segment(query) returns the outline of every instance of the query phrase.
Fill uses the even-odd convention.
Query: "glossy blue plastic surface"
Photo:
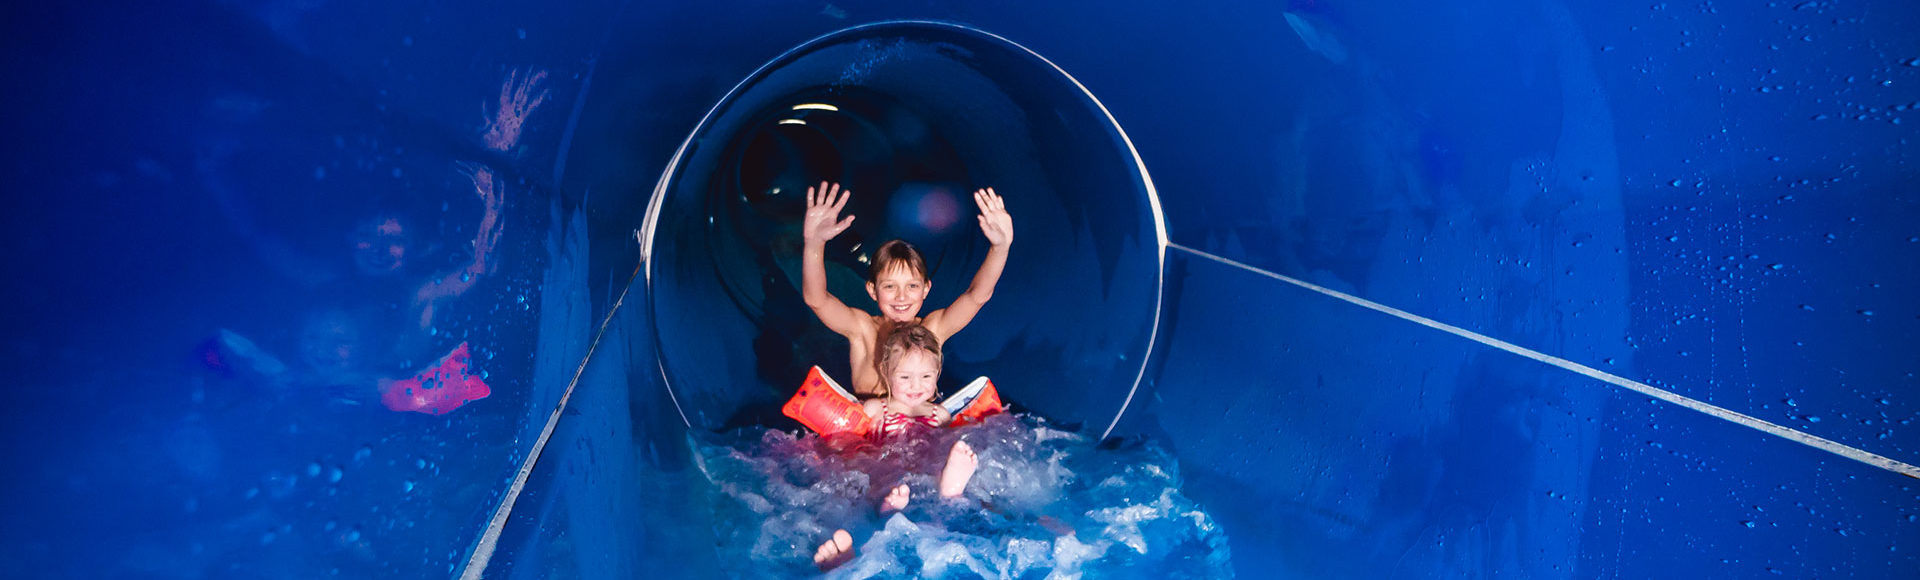
[[[1910,3],[1225,2],[1190,7],[1144,2],[373,3],[327,2],[47,3],[5,7],[7,175],[4,394],[8,477],[0,559],[18,577],[710,577],[716,574],[709,482],[689,450],[688,430],[793,425],[771,411],[812,363],[845,369],[845,351],[794,296],[792,201],[766,191],[831,177],[855,185],[861,225],[829,250],[839,297],[864,308],[855,243],[909,236],[935,257],[933,307],[957,295],[985,250],[963,192],[992,185],[1006,196],[1018,231],[1007,272],[980,318],[950,343],[952,379],[990,373],[1015,405],[1095,436],[1151,441],[1177,456],[1189,495],[1223,527],[1240,577],[1914,577],[1920,574],[1920,481],[1341,300],[1343,293],[1899,461],[1920,462],[1920,174],[1913,141],[1920,111],[1920,10]],[[862,100],[885,138],[831,134],[838,160],[740,153],[798,95]],[[379,389],[419,373],[463,343],[492,394],[440,416],[387,410]],[[741,172],[742,161],[791,160],[787,171]],[[957,224],[928,212],[959,191]]]

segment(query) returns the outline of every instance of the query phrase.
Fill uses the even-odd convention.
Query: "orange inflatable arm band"
[[[783,414],[798,421],[810,429],[823,435],[846,433],[865,436],[870,431],[870,423],[861,403],[821,371],[819,367],[814,366],[797,392],[782,407]]]

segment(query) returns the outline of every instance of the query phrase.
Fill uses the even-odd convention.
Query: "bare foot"
[[[903,484],[892,489],[883,499],[881,503],[880,510],[882,514],[903,510],[909,504],[910,498],[910,490],[907,485]]]
[[[852,559],[854,553],[851,536],[847,531],[841,529],[835,531],[830,539],[818,548],[814,557],[815,564],[821,571],[828,571],[843,564]]]
[[[952,447],[946,464],[940,477],[938,487],[942,498],[955,498],[961,496],[974,473],[978,464],[977,455],[965,441],[956,441]]]

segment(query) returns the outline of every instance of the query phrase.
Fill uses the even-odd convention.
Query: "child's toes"
[[[882,501],[882,512],[903,510],[910,503],[910,489],[907,485],[903,484],[892,489]]]

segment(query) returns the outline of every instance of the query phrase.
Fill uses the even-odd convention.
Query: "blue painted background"
[[[458,575],[576,369],[580,382],[502,535],[488,577],[706,576],[712,563],[686,443],[679,395],[720,407],[742,395],[729,386],[661,383],[662,340],[647,303],[634,237],[653,185],[682,139],[733,85],[787,48],[847,26],[908,17],[965,23],[1024,44],[1072,73],[1110,109],[1152,171],[1172,243],[1339,290],[1907,462],[1920,453],[1920,195],[1912,128],[1920,119],[1920,10],[1909,3],[1226,2],[1187,8],[1142,3],[1018,2],[411,3],[269,1],[9,5],[4,10],[6,222],[4,441],[14,472],[4,485],[0,561],[26,577],[426,577]],[[1167,252],[1161,322],[1146,381],[1114,435],[1147,438],[1176,452],[1192,496],[1223,524],[1243,577],[1914,577],[1920,570],[1920,487],[1917,482],[1173,249]],[[392,413],[365,399],[377,379],[409,376],[465,341],[494,394],[444,416]],[[415,289],[469,261],[482,207],[466,174],[477,166],[497,174],[506,197],[495,268],[420,326],[412,309]],[[511,150],[489,150],[484,137],[505,83],[543,69],[546,97]],[[397,216],[409,230],[408,258],[397,273],[368,272],[352,244],[377,216]],[[204,355],[224,331],[246,337],[288,370],[210,365]],[[1015,393],[1069,421],[1104,424],[1041,392]],[[1068,243],[1024,226],[1014,253]],[[339,365],[312,354],[345,344],[355,354]],[[1026,315],[1015,301],[996,301],[997,316]],[[1008,277],[1002,287],[1060,283]]]

